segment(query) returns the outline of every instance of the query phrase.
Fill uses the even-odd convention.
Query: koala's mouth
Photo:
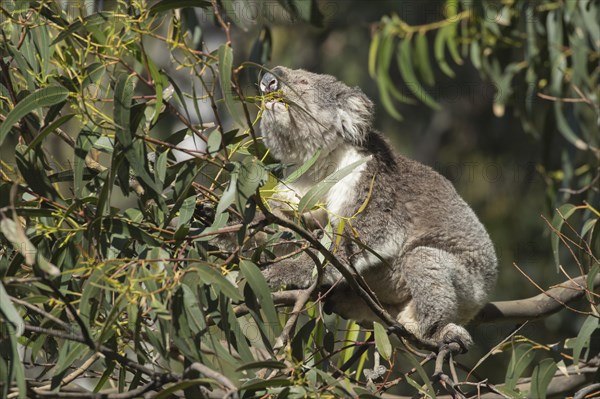
[[[277,91],[264,94],[262,98],[262,102],[264,109],[269,111],[276,112],[287,112],[289,106],[286,102],[282,90]]]

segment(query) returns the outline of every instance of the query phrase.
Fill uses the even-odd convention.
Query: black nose
[[[271,73],[267,72],[262,78],[260,82],[260,89],[263,94],[266,94],[274,92],[278,90],[278,81],[276,77]]]

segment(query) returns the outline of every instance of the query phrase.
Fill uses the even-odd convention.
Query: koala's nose
[[[260,82],[260,89],[263,94],[267,94],[278,90],[278,83],[279,83],[276,77],[272,73],[268,72],[262,77],[262,78]]]

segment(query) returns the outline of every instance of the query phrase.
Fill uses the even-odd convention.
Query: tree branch
[[[573,301],[583,296],[587,291],[587,274],[565,282],[540,294],[529,298],[516,300],[492,302],[488,303],[479,313],[472,322],[475,323],[489,323],[499,321],[515,321],[522,322],[528,320],[545,317],[557,312],[563,308],[565,304]],[[593,285],[594,288],[600,286],[600,274],[594,278]]]

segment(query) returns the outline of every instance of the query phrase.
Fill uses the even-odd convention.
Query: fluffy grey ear
[[[372,127],[373,109],[374,107],[372,102],[359,88],[355,88],[338,96],[338,114],[340,126],[339,131],[344,140],[349,141],[355,144],[362,144]]]

